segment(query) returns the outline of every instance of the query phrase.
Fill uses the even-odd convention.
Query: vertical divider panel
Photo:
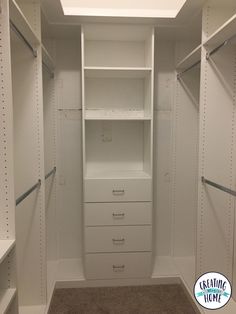
[[[43,129],[43,101],[42,78],[42,55],[41,46],[37,44],[37,58],[34,58],[31,53],[21,40],[12,32],[12,44],[17,44],[16,49],[12,49],[13,96],[14,108],[14,156],[16,197],[18,197],[39,180],[41,180],[41,186],[20,204],[16,207],[17,263],[19,294],[19,304],[22,314],[28,306],[46,306],[46,245],[45,210],[44,148]],[[33,22],[33,28],[40,30],[40,5],[34,2],[30,7],[31,18]]]
[[[13,124],[12,93],[11,70],[10,43],[9,7],[9,2],[6,0],[2,0],[0,3],[0,192],[0,244],[2,240],[15,240],[15,203],[14,184],[13,161]],[[0,265],[0,274],[1,280],[0,285],[0,289],[5,289],[16,288],[16,264],[15,247],[12,250]],[[15,304],[11,307],[12,313],[17,314],[18,312],[17,296],[12,304]]]
[[[232,278],[233,242],[234,214],[234,204],[233,197],[226,193],[202,183],[200,178],[203,176],[208,179],[231,189],[235,189],[235,108],[235,77],[236,73],[235,60],[235,49],[231,44],[221,49],[208,60],[206,58],[207,48],[203,46],[202,50],[200,112],[200,132],[199,151],[198,206],[198,229],[197,252],[197,272],[198,276],[207,271],[217,271],[223,273],[231,282]],[[213,7],[206,5],[203,12],[203,31],[205,36],[209,36],[209,25],[214,25],[216,22],[217,15]]]
[[[85,194],[85,185],[84,181],[86,172],[87,171],[86,166],[86,157],[85,136],[85,109],[86,111],[85,104],[85,74],[84,70],[85,64],[85,39],[84,28],[85,27],[81,26],[81,91],[82,111],[82,174],[83,178],[82,183],[83,187],[82,188],[82,204],[83,204],[85,204],[83,199]],[[82,222],[83,226],[82,231],[83,229],[82,236],[82,255],[83,265],[85,265],[85,260],[84,239],[85,228],[84,211],[84,205],[82,206]]]

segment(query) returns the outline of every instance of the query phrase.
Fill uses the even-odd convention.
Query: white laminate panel
[[[87,253],[104,252],[116,252],[147,251],[151,251],[152,247],[152,230],[151,226],[110,226],[106,227],[87,227],[85,230],[85,249]]]
[[[145,253],[130,253],[96,254],[86,254],[85,258],[86,270],[86,279],[98,279],[133,278],[140,278],[147,277],[151,275],[151,258],[152,254],[149,252]]]
[[[141,202],[137,203],[135,202],[133,203],[85,203],[84,208],[85,225],[87,226],[123,225],[146,225],[151,224],[152,214],[152,202]]]
[[[84,184],[84,202],[113,202],[136,201],[152,201],[152,182],[151,178],[144,178],[142,179],[85,179]]]

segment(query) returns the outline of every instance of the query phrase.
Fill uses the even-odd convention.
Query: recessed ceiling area
[[[146,17],[110,16],[93,16],[89,15],[87,16],[65,15],[64,14],[61,4],[62,1],[67,5],[80,2],[87,6],[93,3],[98,4],[99,2],[100,10],[106,3],[112,6],[112,10],[116,11],[113,6],[115,2],[114,0],[81,0],[70,2],[73,0],[40,0],[42,5],[43,12],[50,26],[50,27],[46,32],[46,37],[63,38],[77,38],[81,32],[78,26],[84,23],[116,23],[151,24],[158,27],[158,37],[172,40],[175,39],[189,39],[199,37],[201,33],[201,11],[206,0],[187,0],[178,3],[180,10],[176,17],[158,17],[154,18]],[[132,14],[133,8],[140,10],[140,14],[141,16],[143,11],[142,7],[150,8],[152,4],[159,8],[159,10],[174,9],[174,3],[177,4],[176,0],[138,0],[140,1],[132,0],[116,0],[117,6],[126,5],[127,9],[129,3],[130,10]]]
[[[60,0],[63,9],[64,15],[79,16],[97,16],[105,17],[103,16],[116,17],[134,17],[157,18],[175,18],[187,0],[147,0],[143,1],[129,0],[68,0]]]

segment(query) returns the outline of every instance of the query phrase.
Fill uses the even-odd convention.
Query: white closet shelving
[[[201,46],[202,46],[201,44],[198,46],[185,57],[177,64],[176,68],[179,72],[179,70],[184,71],[195,64],[195,63],[199,62],[200,64],[201,56]]]
[[[7,290],[0,289],[0,313],[4,314],[7,313],[8,310],[11,305],[11,303],[13,300],[16,294],[16,289],[15,289],[9,288],[11,289],[5,289]]]
[[[145,216],[151,214],[152,208],[152,173],[153,93],[153,62],[154,34],[151,27],[142,27],[127,25],[104,25],[84,25],[82,31],[82,85],[83,105],[84,189],[84,216],[92,211],[98,215],[104,213],[103,218],[112,218],[107,226],[96,226],[96,221],[90,221],[90,225],[85,225],[85,277],[92,279],[107,279],[111,278],[144,277],[151,273],[152,230],[150,221],[146,227],[140,225],[146,221]],[[150,202],[150,208],[143,210],[143,217],[138,224],[134,219],[128,220],[129,211],[135,209],[138,201],[145,202]],[[143,245],[137,247],[132,239],[138,236],[144,240]],[[124,220],[123,226],[115,227],[117,218]],[[132,266],[137,258],[144,261],[135,268]],[[99,238],[104,238],[104,241],[94,241]],[[98,203],[103,202],[103,207]],[[106,207],[105,202],[110,202]],[[130,201],[135,203],[125,203]],[[147,206],[144,202],[142,206]],[[108,206],[107,211],[103,211]]]
[[[156,29],[156,64],[154,64],[154,27],[147,24],[142,25],[117,23],[98,23],[78,25],[50,25],[40,7],[41,1],[17,0],[2,0],[0,16],[0,72],[1,76],[0,123],[0,149],[4,158],[0,159],[0,203],[0,313],[23,314],[43,314],[47,312],[55,288],[167,283],[182,283],[194,301],[192,290],[196,276],[213,269],[226,275],[236,287],[235,203],[234,197],[202,182],[201,176],[236,191],[235,173],[236,169],[235,102],[236,97],[235,76],[235,40],[230,41],[236,33],[236,5],[234,0],[209,0],[204,4],[201,34],[191,33],[187,38],[173,39],[173,34],[168,38],[161,36],[162,28]],[[16,207],[15,200],[39,180],[41,184]],[[219,311],[223,314],[236,312],[236,295],[233,288],[233,298],[226,307]],[[154,111],[154,67],[156,74]],[[201,313],[209,312],[199,308]],[[156,127],[154,138],[154,120]]]
[[[15,245],[15,240],[0,240],[0,263],[2,262],[12,249]]]

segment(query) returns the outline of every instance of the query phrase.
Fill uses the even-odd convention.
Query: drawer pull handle
[[[121,190],[113,190],[112,193],[114,195],[124,195],[125,194],[125,190],[123,189],[119,189]]]
[[[120,239],[116,239],[114,237],[112,240],[114,245],[115,244],[124,244],[125,240],[124,238]]]
[[[113,267],[113,272],[124,272],[125,270],[125,265],[115,265],[111,266]]]
[[[112,214],[113,218],[124,218],[125,214],[126,213],[116,213],[118,214],[114,213]]]

